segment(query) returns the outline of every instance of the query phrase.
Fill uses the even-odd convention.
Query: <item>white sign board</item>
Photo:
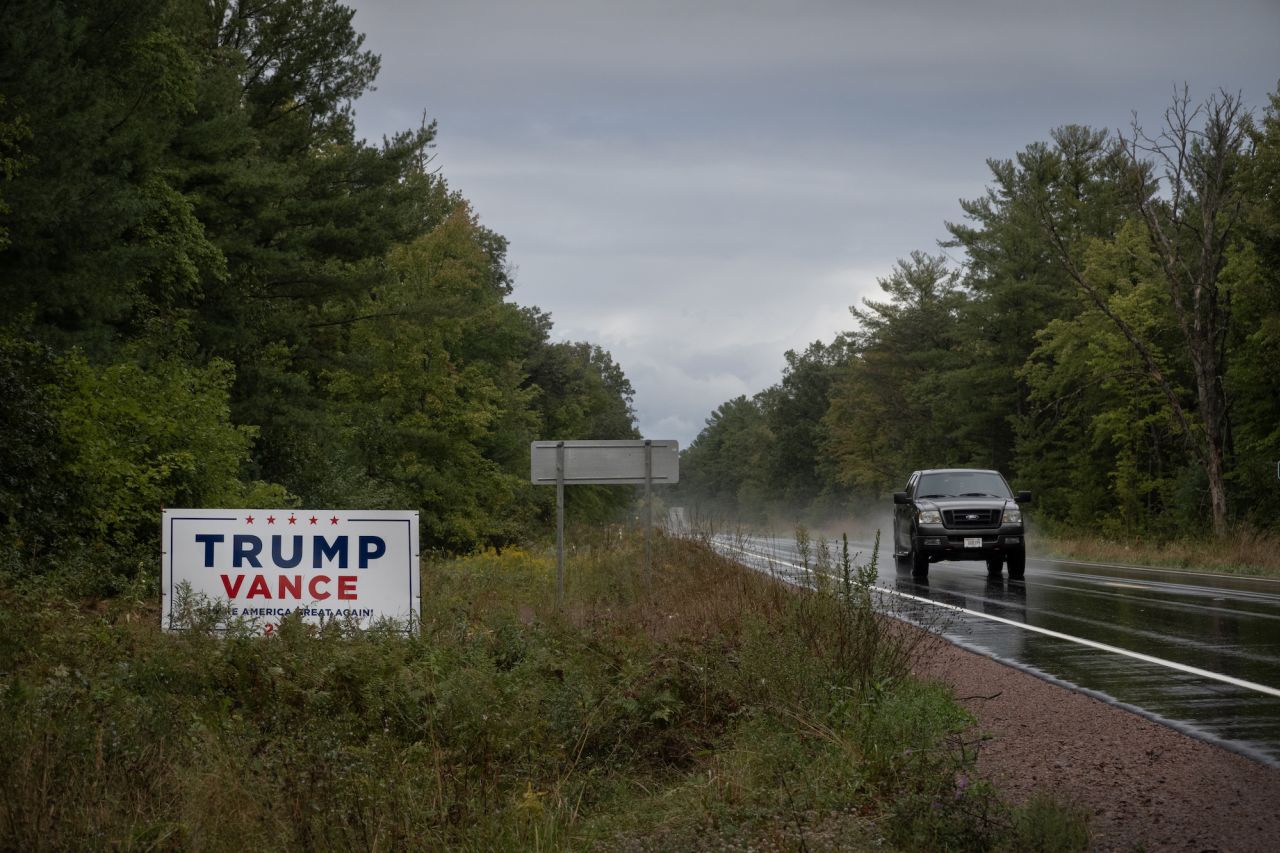
[[[598,484],[644,484],[646,480],[645,440],[577,440],[573,441],[535,441],[531,443],[531,481],[535,484],[551,485],[557,483],[557,459],[559,446],[564,448],[564,484],[569,485]],[[649,442],[651,461],[651,484],[673,484],[679,481],[678,441],[674,440],[653,440]]]
[[[690,530],[690,524],[688,519],[688,515],[685,508],[681,506],[675,506],[668,509],[667,524],[667,530],[670,535],[675,536],[684,536],[688,534]]]
[[[186,584],[193,595],[228,604],[229,621],[244,620],[271,634],[284,616],[298,612],[305,621],[318,624],[335,619],[364,628],[385,617],[402,622],[406,628],[420,620],[418,512],[403,511],[226,509],[167,509],[163,511],[162,554],[162,626],[171,630],[179,595]]]

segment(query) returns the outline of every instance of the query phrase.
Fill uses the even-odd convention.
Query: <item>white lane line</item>
[[[880,586],[875,586],[877,591],[952,611],[1009,625],[1018,628],[1149,663],[1276,697],[1280,697],[1280,689],[1183,664],[1165,659],[1005,618],[944,603]],[[744,548],[737,548],[742,552],[790,567],[798,571],[806,571],[805,567],[769,556],[748,551]]]

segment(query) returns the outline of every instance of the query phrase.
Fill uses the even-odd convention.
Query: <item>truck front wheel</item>
[[[911,568],[913,577],[922,579],[927,578],[929,570],[929,563],[927,555],[918,548],[914,548],[910,555]]]
[[[1008,565],[1008,574],[1010,579],[1023,579],[1025,571],[1025,552],[1011,553],[1007,556]]]

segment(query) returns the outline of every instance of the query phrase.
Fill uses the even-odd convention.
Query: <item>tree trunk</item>
[[[1204,468],[1207,477],[1214,533],[1220,537],[1228,530],[1228,509],[1225,483],[1226,407],[1225,393],[1220,380],[1220,361],[1216,349],[1212,348],[1207,352],[1201,351],[1194,359],[1197,396],[1204,434]]]
[[[1192,110],[1185,88],[1165,114],[1165,127],[1156,140],[1146,136],[1136,122],[1125,149],[1137,179],[1137,206],[1146,223],[1153,251],[1161,262],[1175,315],[1190,356],[1203,435],[1199,456],[1207,478],[1214,534],[1221,536],[1227,533],[1229,522],[1225,472],[1229,407],[1222,378],[1225,373],[1224,343],[1230,321],[1229,300],[1219,291],[1219,280],[1233,228],[1242,212],[1234,184],[1236,160],[1246,153],[1245,112],[1240,98],[1221,92]],[[1153,156],[1163,169],[1166,197],[1160,197],[1160,180],[1140,157],[1140,152]],[[1203,113],[1204,130],[1192,129],[1192,122]]]
[[[1149,377],[1161,390],[1207,479],[1214,534],[1224,536],[1229,526],[1226,474],[1229,405],[1222,379],[1226,369],[1224,344],[1230,320],[1229,299],[1219,291],[1219,275],[1241,208],[1234,182],[1238,158],[1247,155],[1245,125],[1248,116],[1239,97],[1220,92],[1192,110],[1185,88],[1165,114],[1165,126],[1154,140],[1134,122],[1130,138],[1122,137],[1117,153],[1125,159],[1126,185],[1133,193],[1134,204],[1146,225],[1152,251],[1159,262],[1190,362],[1190,373],[1195,386],[1200,432],[1195,431],[1173,383],[1164,373],[1149,342],[1111,308],[1105,294],[1091,283],[1073,258],[1074,240],[1064,230],[1047,191],[1036,197],[1037,213],[1060,261],[1075,282],[1102,313],[1113,322],[1142,361]],[[1203,115],[1204,129],[1194,129],[1191,124]]]

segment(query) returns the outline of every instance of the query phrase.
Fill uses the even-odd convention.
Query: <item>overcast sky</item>
[[[852,327],[848,307],[880,293],[876,280],[915,248],[936,252],[946,221],[961,219],[958,199],[980,196],[988,182],[987,158],[1007,158],[1063,123],[1127,129],[1134,109],[1147,127],[1155,127],[1176,86],[1188,83],[1196,99],[1221,86],[1260,110],[1280,80],[1280,0],[1006,0],[901,2],[647,2],[346,0],[357,9],[354,24],[383,63],[376,90],[355,103],[358,132],[371,140],[419,125],[423,112],[439,122],[437,162],[449,182],[472,202],[483,223],[507,237],[517,271],[515,300],[551,312],[559,340],[589,340],[610,350],[636,388],[635,405],[644,436],[690,443],[716,405],[738,395],[755,393],[779,380],[785,352]]]

